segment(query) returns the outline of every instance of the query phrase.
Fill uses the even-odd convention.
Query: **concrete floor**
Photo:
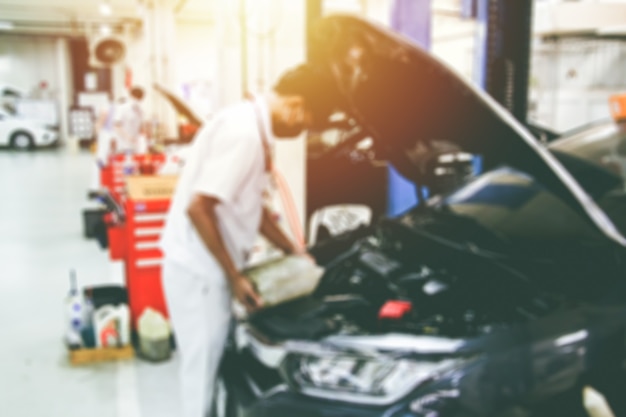
[[[170,417],[180,415],[176,378],[177,357],[168,362],[156,365],[138,360],[79,367],[70,367],[62,340],[64,329],[63,301],[69,286],[69,270],[75,268],[81,286],[123,280],[121,265],[111,263],[106,252],[98,248],[96,241],[83,239],[81,210],[88,205],[85,194],[93,178],[92,159],[89,153],[62,149],[23,153],[1,150],[0,158],[0,325],[0,415],[23,417]]]

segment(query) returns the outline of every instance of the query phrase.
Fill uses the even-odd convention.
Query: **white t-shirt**
[[[114,103],[107,103],[107,105],[100,108],[99,113],[99,117],[101,125],[97,134],[97,150],[96,159],[100,165],[107,165],[111,150],[111,143],[115,138],[114,126],[115,116],[115,111],[116,107]]]
[[[141,149],[144,144],[144,139],[140,136],[143,122],[143,113],[140,102],[133,97],[116,108],[114,119],[115,125],[119,125],[124,133],[124,138],[118,138],[117,148],[118,152],[124,152],[128,151],[136,153],[141,153]]]
[[[167,260],[175,262],[198,274],[207,274],[214,270],[216,261],[204,244],[187,215],[187,209],[193,196],[199,194],[216,197],[221,203],[215,207],[219,225],[226,246],[236,266],[241,269],[259,234],[263,203],[263,194],[268,184],[269,176],[265,169],[264,151],[257,121],[255,106],[252,102],[243,102],[224,110],[200,130],[189,150],[170,208],[161,240],[161,247]],[[269,113],[265,99],[257,99],[256,104],[261,115],[268,140],[272,144],[273,140],[269,127]]]

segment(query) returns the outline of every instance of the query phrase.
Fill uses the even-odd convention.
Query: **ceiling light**
[[[111,35],[112,31],[112,29],[110,25],[104,24],[100,26],[100,34],[104,36],[106,36]]]
[[[14,29],[14,25],[12,22],[6,21],[0,21],[0,30],[10,30]]]
[[[110,16],[112,13],[112,8],[110,4],[111,3],[104,1],[106,2],[101,2],[99,5],[99,10],[102,15],[106,16]]]

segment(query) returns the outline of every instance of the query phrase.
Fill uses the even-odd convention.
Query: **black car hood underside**
[[[415,147],[418,141],[427,146],[434,140],[452,142],[466,152],[482,155],[484,170],[505,164],[528,173],[568,204],[610,239],[626,247],[626,241],[605,214],[555,158],[518,122],[502,107],[489,96],[467,82],[437,59],[408,40],[384,28],[352,16],[335,15],[324,18],[317,22],[309,38],[310,62],[319,68],[331,72],[341,90],[344,110],[357,120],[370,134],[378,147],[385,150],[385,156],[392,162],[405,158],[406,151]]]

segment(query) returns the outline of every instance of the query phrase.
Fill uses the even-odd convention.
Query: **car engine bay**
[[[406,223],[406,219],[384,221],[377,229],[377,233],[357,240],[346,250],[326,264],[326,271],[313,295],[258,312],[249,319],[249,325],[270,340],[277,342],[293,339],[317,340],[329,335],[364,335],[394,333],[462,338],[472,338],[542,317],[562,307],[565,303],[560,296],[542,292],[491,260],[484,260],[474,254],[452,253],[450,249],[423,242]]]

